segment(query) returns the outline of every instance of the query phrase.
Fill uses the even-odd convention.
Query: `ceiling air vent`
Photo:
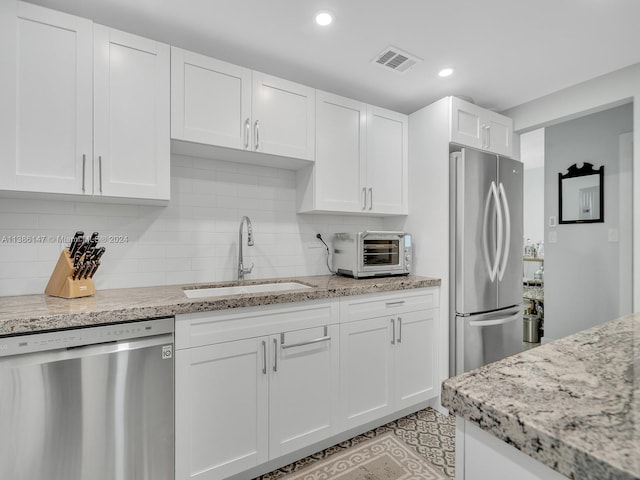
[[[393,46],[390,46],[386,48],[371,61],[381,66],[401,73],[406,71],[414,65],[422,60],[415,56]]]

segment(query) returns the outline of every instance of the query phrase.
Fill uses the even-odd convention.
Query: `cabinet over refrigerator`
[[[521,162],[505,157],[451,144],[450,152],[450,236],[451,246],[450,375],[455,375],[519,352],[523,350],[522,329],[523,167]]]

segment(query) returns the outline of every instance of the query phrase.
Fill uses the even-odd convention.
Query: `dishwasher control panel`
[[[57,330],[5,337],[0,338],[0,357],[4,357],[21,354],[71,348],[102,343],[119,342],[134,339],[166,334],[174,332],[174,317],[128,322],[78,328]]]

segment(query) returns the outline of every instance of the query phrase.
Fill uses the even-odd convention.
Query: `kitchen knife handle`
[[[99,190],[101,194],[103,190],[102,187],[102,157],[100,156],[98,157],[99,169]]]
[[[86,154],[83,154],[82,157],[82,192],[85,192],[86,190],[85,184],[86,170]]]

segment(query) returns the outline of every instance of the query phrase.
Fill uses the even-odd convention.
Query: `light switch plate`
[[[555,216],[550,216],[548,222],[549,227],[556,227],[557,225],[557,217]]]
[[[548,234],[548,242],[551,243],[557,243],[557,232],[555,231],[549,231]]]

